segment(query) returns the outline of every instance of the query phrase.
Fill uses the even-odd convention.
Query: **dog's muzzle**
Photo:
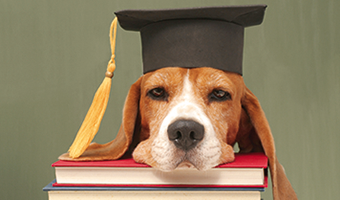
[[[185,151],[188,151],[196,146],[204,137],[204,126],[199,123],[192,120],[177,120],[168,126],[168,131],[167,129],[169,140],[173,142],[177,148],[181,149]]]

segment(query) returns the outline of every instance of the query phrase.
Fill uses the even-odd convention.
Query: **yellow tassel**
[[[110,93],[111,87],[111,80],[113,76],[113,73],[116,67],[114,57],[115,59],[115,45],[116,37],[117,21],[117,17],[111,22],[110,35],[110,40],[112,56],[108,64],[107,71],[105,74],[105,77],[102,83],[99,87],[94,97],[93,101],[85,118],[81,126],[73,143],[69,149],[69,156],[72,158],[76,158],[80,157],[89,145],[98,131],[99,128],[106,109]]]

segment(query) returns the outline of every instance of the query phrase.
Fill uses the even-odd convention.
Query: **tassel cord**
[[[74,141],[69,149],[69,156],[72,158],[77,158],[81,156],[89,145],[98,131],[107,106],[108,101],[110,93],[113,74],[116,68],[115,61],[116,32],[117,30],[117,17],[111,22],[110,32],[110,36],[111,54],[112,52],[111,58],[108,64],[106,74],[105,72],[105,77],[102,83],[99,87],[93,99],[92,103],[86,116],[78,132]]]

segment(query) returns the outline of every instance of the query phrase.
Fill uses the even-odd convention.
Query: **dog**
[[[297,199],[296,194],[286,176],[283,168],[276,157],[274,141],[268,122],[257,98],[246,86],[241,75],[236,73],[224,71],[208,67],[192,68],[166,67],[143,75],[131,86],[125,102],[121,127],[115,139],[107,144],[92,143],[80,157],[75,159],[70,158],[67,153],[60,156],[59,159],[80,161],[95,160],[115,160],[127,153],[131,152],[135,162],[144,163],[163,171],[171,171],[177,168],[194,168],[204,171],[223,163],[233,162],[234,158],[233,146],[237,143],[241,152],[264,152],[268,158],[272,181],[274,199]]]

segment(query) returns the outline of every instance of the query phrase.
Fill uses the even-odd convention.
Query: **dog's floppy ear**
[[[132,85],[130,89],[126,98],[123,113],[122,123],[120,127],[119,131],[115,139],[110,142],[106,144],[102,144],[92,143],[86,150],[79,158],[71,158],[67,152],[58,158],[62,160],[83,161],[106,160],[114,160],[119,158],[128,150],[133,138],[134,132],[135,132],[136,122],[138,118],[139,103],[140,95],[140,87],[142,76]]]
[[[298,199],[290,183],[285,174],[284,170],[282,166],[278,161],[277,157],[276,157],[274,141],[268,122],[258,100],[254,94],[246,87],[245,93],[242,99],[242,105],[248,115],[257,135],[261,142],[264,151],[269,160],[269,166],[271,174],[273,191],[273,196],[275,200],[291,200]]]

